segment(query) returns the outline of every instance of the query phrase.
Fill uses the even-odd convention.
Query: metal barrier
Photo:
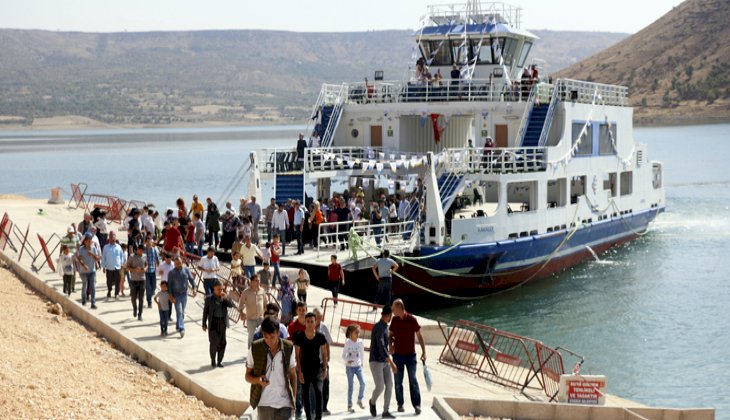
[[[36,272],[40,271],[45,264],[47,264],[51,270],[55,272],[56,269],[52,261],[52,255],[60,244],[60,239],[55,233],[50,237],[48,242],[45,241],[43,237],[38,233],[37,236],[41,246],[42,254],[38,253],[32,262],[31,267],[35,269]],[[41,255],[45,257],[43,263],[39,267],[35,267],[35,263],[37,258],[41,256]],[[58,239],[58,243],[55,245],[51,251],[49,251],[49,245],[51,241],[54,237]]]
[[[542,390],[552,402],[557,397],[560,377],[565,373],[562,351],[569,354],[577,360],[572,373],[578,373],[585,358],[574,352],[560,347],[553,349],[537,340],[498,330],[495,328],[463,320],[453,322],[439,319],[438,324],[445,339],[445,344],[438,361],[442,364],[472,373],[482,378],[501,385],[518,389],[524,394],[526,389]]]
[[[78,184],[70,184],[71,190],[71,197],[68,207],[77,209],[82,206],[85,207],[85,195],[88,185],[84,183],[80,183]]]
[[[361,329],[361,338],[365,338],[370,337],[370,333],[375,325],[380,319],[381,315],[379,310],[383,306],[369,303],[342,299],[338,298],[337,303],[331,298],[326,298],[322,300],[323,314],[323,320],[329,327],[334,344],[342,347],[347,339],[345,335],[346,328],[350,325],[355,324],[359,325]],[[369,350],[369,346],[365,345],[366,350]]]
[[[8,243],[14,251],[17,251],[10,237],[10,232],[11,234],[13,224],[9,217],[8,213],[4,213],[2,220],[0,222],[0,250],[4,251]]]
[[[30,224],[29,224],[24,234],[14,225],[14,230],[16,235],[21,242],[18,259],[19,263],[21,259],[24,251],[27,247],[29,253],[33,259],[35,258],[36,252],[35,250],[28,241],[28,237],[30,229]]]

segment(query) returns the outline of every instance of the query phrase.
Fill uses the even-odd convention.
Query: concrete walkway
[[[130,297],[106,300],[106,277],[100,271],[97,275],[97,310],[90,310],[88,303],[84,308],[80,304],[80,281],[77,280],[76,292],[68,300],[61,294],[62,286],[60,276],[45,267],[38,273],[30,273],[31,259],[24,255],[18,266],[13,267],[27,282],[38,281],[35,287],[55,301],[59,301],[67,312],[101,334],[154,369],[168,371],[181,389],[200,398],[207,404],[229,414],[241,415],[248,405],[249,385],[244,381],[247,333],[242,323],[235,324],[228,334],[228,345],[223,368],[211,368],[208,353],[208,339],[201,327],[203,299],[200,294],[188,300],[185,322],[187,335],[181,340],[176,332],[166,337],[160,337],[159,316],[154,303],[152,309],[145,308],[142,322],[133,317]],[[501,387],[437,363],[442,348],[443,338],[433,321],[420,318],[428,344],[427,348],[428,364],[435,382],[432,391],[427,392],[420,367],[418,373],[421,386],[423,412],[419,418],[439,418],[431,408],[434,395],[517,400],[528,400],[525,396],[511,389]],[[77,223],[82,220],[83,211],[46,204],[44,200],[24,200],[0,199],[0,216],[7,211],[12,221],[24,230],[30,224],[32,246],[39,250],[36,232],[47,238],[52,233],[63,234],[71,222]],[[333,347],[330,367],[331,377],[329,410],[337,417],[352,419],[371,418],[366,409],[346,414],[347,385],[340,347]],[[311,286],[308,301],[312,304],[330,296],[330,292]],[[392,399],[391,410],[398,417],[415,416],[405,389],[406,413],[396,414],[395,394]],[[372,391],[372,377],[366,364],[364,375],[366,382],[366,401]],[[608,404],[637,406],[638,404],[611,396]],[[6,261],[17,260],[17,255],[7,248],[2,256]],[[378,406],[378,413],[382,408],[382,396]],[[337,327],[330,326],[334,336]],[[339,317],[333,322],[339,326]],[[174,332],[174,325],[168,329]]]

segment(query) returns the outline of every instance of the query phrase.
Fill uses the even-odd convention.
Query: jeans
[[[91,305],[95,305],[95,296],[96,276],[96,272],[83,273],[79,273],[82,281],[82,291],[81,289],[82,297],[82,305],[85,305],[86,301],[87,291],[89,292],[90,296]]]
[[[132,281],[131,286],[130,295],[133,308],[133,313],[137,316],[141,317],[143,311],[144,305],[144,291],[145,281]]]
[[[392,397],[393,381],[392,371],[388,362],[370,362],[370,368],[373,378],[374,387],[370,401],[373,405],[376,404],[377,400],[383,391],[385,390],[383,412],[388,412],[391,398]]]
[[[119,294],[121,277],[120,274],[120,270],[110,270],[106,269],[106,278],[108,293],[109,296],[114,288],[114,295],[116,298]]]
[[[161,310],[160,308],[159,312],[160,318],[160,323],[161,333],[167,333],[168,324],[170,316],[170,309],[166,310]]]
[[[281,262],[277,261],[276,262],[272,262],[271,265],[273,267],[274,273],[271,282],[271,287],[274,288],[276,287],[276,282],[278,278],[280,284],[282,280],[280,270],[280,263]]]
[[[204,239],[200,239],[197,243],[197,255],[202,257],[203,255],[203,253]]]
[[[258,420],[289,420],[291,417],[291,407],[277,408],[268,407],[260,406],[256,407],[257,415]]]
[[[419,385],[418,386],[416,369],[417,367],[417,361],[416,354],[414,353],[408,355],[394,354],[393,359],[397,368],[397,372],[395,375],[395,388],[396,400],[399,407],[403,406],[404,402],[403,390],[404,368],[407,369],[409,383],[410,397],[411,402],[414,408],[420,408],[421,400]]]
[[[377,287],[375,299],[375,304],[379,304],[386,305],[390,304],[391,299],[392,283],[392,277],[381,277]]]
[[[153,272],[146,272],[145,275],[146,280],[146,284],[147,304],[150,308],[152,304],[152,299],[156,290],[156,274]]]
[[[304,247],[302,236],[301,225],[295,225],[294,228],[294,237],[296,238],[297,244],[297,253],[300,253],[299,254],[303,253]]]
[[[212,295],[213,291],[213,286],[217,280],[217,278],[205,278],[204,280],[203,278],[204,292],[206,297]]]
[[[244,271],[244,275],[250,279],[255,275],[255,271],[256,267],[255,265],[250,266],[244,265],[243,267]]]
[[[322,396],[323,381],[321,368],[319,368],[316,374],[309,373],[304,375],[304,384],[299,383],[302,387],[302,400],[306,417],[309,420],[311,420],[312,410],[310,396],[311,388],[314,388],[315,405],[314,409],[315,419],[318,420],[322,418],[322,413],[323,409],[322,404],[323,403]]]
[[[352,406],[352,396],[354,388],[354,377],[356,376],[359,382],[358,401],[361,401],[364,397],[365,388],[365,384],[364,380],[361,366],[353,367],[348,366],[346,369],[346,373],[348,385],[347,402],[348,408]]]
[[[184,313],[188,297],[187,292],[183,293],[175,293],[174,296],[175,301],[176,323],[176,330],[185,332],[184,321]]]

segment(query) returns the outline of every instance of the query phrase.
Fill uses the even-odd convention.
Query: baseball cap
[[[70,225],[67,229],[67,233],[74,233],[75,231],[76,230],[72,227]]]
[[[94,235],[90,232],[86,232],[84,235],[84,239],[92,239]]]

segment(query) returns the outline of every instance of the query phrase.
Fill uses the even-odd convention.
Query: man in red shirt
[[[404,412],[404,401],[403,390],[404,368],[407,370],[409,382],[410,398],[417,416],[422,412],[420,406],[421,400],[420,391],[417,379],[417,363],[415,345],[415,338],[418,338],[422,353],[421,360],[424,364],[426,360],[425,342],[420,331],[420,326],[416,318],[405,311],[404,302],[400,299],[396,299],[392,305],[393,317],[389,329],[390,351],[393,355],[393,360],[397,369],[395,376],[395,387],[398,412]]]
[[[336,307],[338,302],[338,296],[340,284],[344,286],[345,281],[344,276],[344,272],[341,266],[337,261],[337,255],[333,254],[331,257],[331,263],[328,267],[328,278],[334,302],[334,306]]]
[[[165,231],[164,250],[171,254],[175,253],[175,248],[184,249],[183,241],[182,236],[179,230],[179,219],[174,219],[171,226],[168,226]]]

